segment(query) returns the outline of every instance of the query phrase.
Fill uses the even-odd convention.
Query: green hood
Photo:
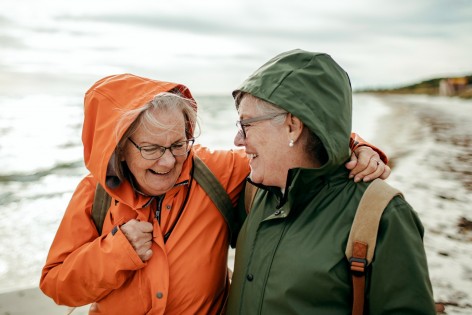
[[[245,92],[278,106],[291,113],[302,120],[304,124],[320,138],[325,147],[329,157],[328,162],[318,170],[325,174],[342,165],[349,157],[349,142],[351,130],[352,106],[352,92],[348,75],[328,54],[312,52],[296,49],[278,55],[267,62],[249,77],[232,95],[236,96],[239,92]]]

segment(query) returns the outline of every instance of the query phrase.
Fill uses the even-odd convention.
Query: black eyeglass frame
[[[168,147],[163,146],[155,144],[143,146],[138,145],[130,138],[127,139],[140,151],[140,154],[144,159],[149,160],[156,160],[160,159],[165,153],[168,149],[174,157],[187,155],[190,151],[194,143],[195,139],[193,138],[182,141],[177,142]],[[142,150],[148,148],[153,148],[156,150],[160,150],[161,154],[159,157],[155,158],[148,158],[143,155],[143,151]],[[173,151],[174,147],[175,149],[178,145],[182,145],[185,143],[187,146],[185,153],[179,154],[175,154]]]
[[[238,131],[245,140],[246,138],[246,132],[245,128],[249,126],[250,126],[251,123],[263,121],[268,120],[270,120],[279,116],[285,115],[289,113],[284,112],[286,113],[281,113],[264,115],[255,117],[236,121],[236,126],[238,127]]]

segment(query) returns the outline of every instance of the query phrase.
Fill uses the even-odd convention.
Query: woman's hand
[[[120,227],[121,230],[135,250],[138,255],[141,259],[144,262],[150,259],[153,253],[151,249],[152,243],[152,239],[153,225],[148,222],[141,222],[137,220],[132,219]]]
[[[350,170],[349,178],[354,178],[354,182],[358,182],[362,180],[365,182],[371,181],[377,178],[386,179],[390,175],[391,171],[390,167],[383,162],[380,157],[378,153],[368,146],[359,146],[351,155],[351,160],[345,164],[345,167]]]

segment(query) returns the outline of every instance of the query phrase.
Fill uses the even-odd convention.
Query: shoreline
[[[450,98],[434,98],[422,96],[407,97],[391,95],[382,97],[391,110],[390,114],[386,115],[382,121],[378,136],[373,142],[385,151],[391,159],[392,174],[387,181],[405,194],[405,198],[417,212],[425,228],[424,242],[435,301],[446,305],[446,314],[472,314],[472,256],[472,232],[470,228],[462,228],[463,223],[472,220],[470,205],[472,201],[472,174],[470,167],[472,160],[472,102]]]

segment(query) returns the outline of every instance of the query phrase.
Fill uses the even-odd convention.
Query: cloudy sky
[[[158,79],[176,81],[187,84],[195,93],[226,93],[234,88],[260,65],[278,53],[295,48],[326,52],[332,55],[350,75],[354,88],[381,87],[393,87],[441,76],[453,76],[472,73],[472,0],[359,0],[355,1],[261,0],[175,0],[171,1],[145,0],[124,1],[120,0],[83,0],[74,2],[49,0],[3,0],[0,4],[0,83],[25,84],[38,77],[74,82],[71,78],[82,78],[88,87],[93,79],[120,72],[130,72]]]

